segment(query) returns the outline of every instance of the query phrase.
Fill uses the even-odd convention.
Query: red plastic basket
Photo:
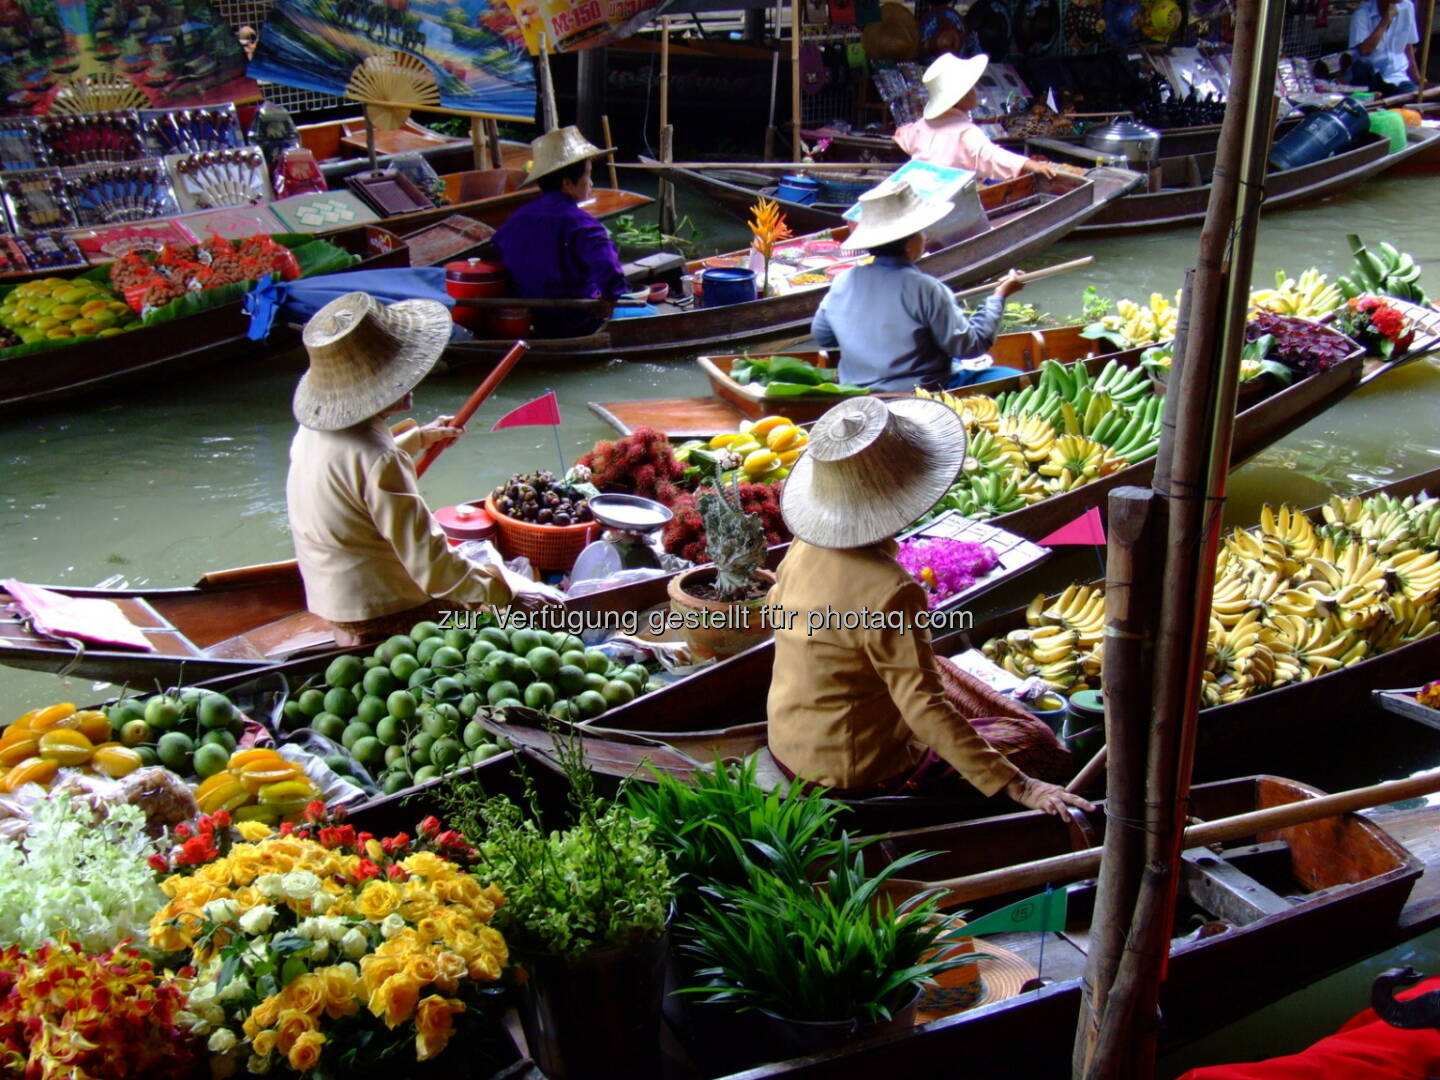
[[[534,568],[541,571],[566,571],[570,569],[585,546],[598,537],[601,529],[600,523],[595,521],[569,526],[542,525],[525,522],[504,514],[497,507],[492,497],[487,495],[485,505],[497,528],[496,540],[501,553],[508,558],[522,556],[528,558]]]

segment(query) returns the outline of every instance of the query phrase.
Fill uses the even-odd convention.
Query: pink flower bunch
[[[998,563],[998,555],[986,545],[947,539],[904,540],[899,546],[897,560],[927,591],[929,608],[933,609],[946,599],[973,586],[978,578],[990,572]]]

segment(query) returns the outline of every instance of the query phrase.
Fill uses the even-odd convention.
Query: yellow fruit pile
[[[209,814],[224,810],[230,812],[237,821],[256,820],[272,823],[298,815],[308,803],[320,796],[299,765],[280,756],[275,750],[266,748],[239,749],[232,754],[226,768],[202,781],[195,790],[201,812]]]
[[[1229,703],[1325,674],[1440,632],[1440,500],[1425,493],[1400,499],[1386,495],[1329,499],[1318,525],[1293,506],[1263,507],[1260,525],[1252,530],[1237,529],[1227,537],[1218,556],[1202,696],[1204,707]],[[1099,685],[1104,608],[1103,586],[1072,586],[1053,600],[1040,596],[1027,609],[1027,627],[984,643],[985,654],[1018,676],[1039,675],[1056,691],[1067,694]]]
[[[1338,285],[1328,282],[1326,277],[1315,266],[1303,271],[1298,280],[1287,276],[1283,270],[1276,270],[1276,288],[1253,291],[1250,296],[1251,310],[1264,310],[1287,316],[1318,318],[1334,310],[1344,302],[1344,297]]]
[[[1148,306],[1139,305],[1127,298],[1116,302],[1116,314],[1103,316],[1096,324],[1107,332],[1120,338],[1127,347],[1150,345],[1174,338],[1178,322],[1180,300],[1178,291],[1173,303],[1160,293],[1152,293]]]
[[[722,450],[735,456],[742,479],[752,482],[773,483],[788,477],[790,467],[799,457],[808,442],[807,433],[787,417],[768,416],[756,421],[743,421],[738,432],[714,436],[707,445],[710,450]]]
[[[0,299],[0,322],[26,344],[47,340],[64,340],[114,336],[138,325],[138,316],[123,299],[104,284],[86,279],[67,280],[58,278],[48,278],[23,283]]]
[[[138,752],[111,739],[111,724],[105,713],[98,710],[78,710],[74,704],[64,703],[29,711],[0,731],[0,792],[13,792],[26,783],[50,784],[63,766],[113,778],[124,777],[144,764]]]

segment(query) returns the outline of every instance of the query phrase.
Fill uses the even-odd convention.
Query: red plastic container
[[[508,296],[509,292],[508,276],[503,265],[474,258],[458,260],[446,264],[446,292],[456,299],[492,298]],[[452,310],[452,319],[477,335],[488,334],[487,322],[493,310],[456,305]]]
[[[524,338],[530,334],[532,324],[531,309],[522,307],[503,307],[490,310],[484,331],[489,338]]]
[[[483,540],[492,537],[496,531],[496,523],[482,505],[466,503],[455,506],[443,507],[435,510],[435,516],[442,529],[452,541]]]

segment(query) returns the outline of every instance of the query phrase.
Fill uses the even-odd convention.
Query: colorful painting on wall
[[[248,72],[257,79],[342,96],[353,70],[369,56],[399,51],[421,60],[434,74],[442,106],[523,121],[533,120],[535,97],[534,72],[523,38],[504,0],[277,0],[264,25]]]
[[[197,106],[258,99],[258,85],[245,74],[246,56],[235,36],[208,0],[0,0],[0,95],[6,112],[46,113],[55,95],[71,81],[91,76],[120,76],[142,92],[153,106]]]

